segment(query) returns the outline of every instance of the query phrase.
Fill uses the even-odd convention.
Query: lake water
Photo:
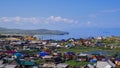
[[[112,35],[116,36],[120,36],[120,29],[118,28],[113,28],[107,29],[109,28],[103,29],[104,28],[98,29],[94,29],[96,28],[92,29],[94,28],[90,29],[80,29],[76,30],[78,29],[74,30],[76,29],[70,30],[68,30],[69,34],[70,35],[38,35],[37,37],[43,40],[47,40],[51,39],[55,40],[59,40],[73,38],[77,38],[75,39],[83,38],[92,37],[105,36],[105,37],[108,36],[112,36]]]

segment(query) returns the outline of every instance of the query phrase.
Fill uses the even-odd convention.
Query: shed
[[[116,67],[112,65],[108,62],[102,61],[98,61],[96,65],[97,68],[107,68]]]
[[[75,58],[76,56],[77,55],[73,52],[66,52],[64,53],[64,57],[66,60],[70,60]]]
[[[20,58],[22,55],[22,54],[17,52],[17,53],[14,54],[16,58]]]
[[[18,66],[16,65],[5,65],[5,68],[16,68]]]
[[[59,64],[58,63],[56,67],[59,68],[67,68],[68,66],[68,64],[62,63]]]
[[[23,65],[27,66],[25,65],[30,66],[36,65],[35,64],[35,62],[33,61],[26,61],[22,63],[24,64]]]
[[[73,47],[73,45],[69,43],[70,44],[68,44],[64,47],[69,48]]]
[[[88,54],[82,54],[82,53],[77,56],[77,61],[87,61],[88,59]]]
[[[42,58],[45,64],[46,63],[54,63],[54,59],[53,56],[47,56],[49,55],[42,57]]]

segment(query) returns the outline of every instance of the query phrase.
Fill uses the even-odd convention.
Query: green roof
[[[35,62],[30,61],[26,61],[22,64],[25,65],[35,65]]]

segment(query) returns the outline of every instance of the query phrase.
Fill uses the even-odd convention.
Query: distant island
[[[30,35],[40,35],[44,34],[57,35],[61,35],[70,34],[67,32],[57,30],[53,30],[43,29],[29,30],[17,29],[12,29],[4,28],[0,27],[0,34],[17,34]]]

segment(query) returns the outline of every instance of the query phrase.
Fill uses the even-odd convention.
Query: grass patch
[[[38,59],[34,61],[38,64],[42,64],[44,62],[40,59]]]
[[[79,54],[83,52],[87,52],[98,51],[104,51],[109,52],[109,56],[112,55],[113,55],[117,52],[120,53],[120,49],[118,48],[111,49],[108,47],[104,48],[106,47],[100,46],[91,47],[81,46],[77,46],[69,49],[65,48],[60,48],[57,50],[63,53],[66,52],[76,52],[74,53]]]
[[[74,60],[71,60],[64,62],[71,66],[84,66],[88,64],[92,64],[89,62],[79,62]]]
[[[82,52],[86,52],[95,51],[103,49],[99,47],[91,47],[81,46],[77,46],[69,49],[65,48],[59,48],[58,51],[63,52],[70,52],[68,51],[73,52],[79,53]]]

